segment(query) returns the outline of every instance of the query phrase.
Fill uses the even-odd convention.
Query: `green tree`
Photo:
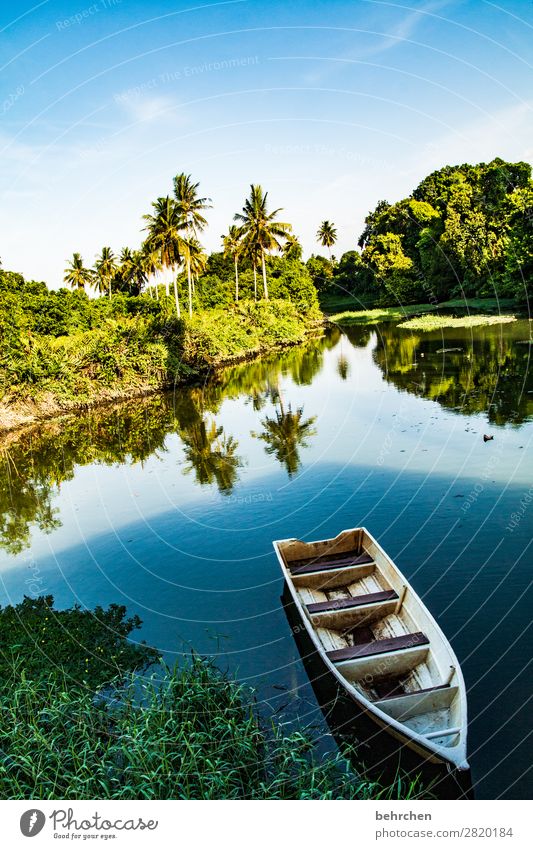
[[[329,252],[330,262],[332,259],[332,254],[331,249],[337,239],[337,231],[333,223],[325,219],[321,224],[316,234],[317,240],[323,247],[327,247]]]
[[[176,206],[181,228],[185,231],[186,237],[182,250],[187,270],[189,305],[189,314],[192,318],[192,300],[193,288],[191,276],[191,240],[196,239],[198,235],[208,224],[203,212],[211,207],[211,199],[198,197],[199,183],[193,183],[190,175],[180,173],[174,177],[174,193],[176,201]]]
[[[112,282],[119,269],[116,257],[111,248],[107,246],[102,248],[101,254],[96,257],[95,266],[97,285],[100,292],[108,292],[109,298],[111,298],[112,292]]]
[[[64,272],[64,282],[76,289],[85,290],[85,286],[90,286],[93,282],[95,276],[93,270],[84,267],[82,258],[80,253],[74,253],[73,256]]]
[[[517,190],[508,200],[508,210],[504,260],[505,264],[503,279],[506,293],[514,296],[522,300],[533,298],[533,185]]]
[[[142,217],[147,223],[146,230],[148,231],[147,244],[150,252],[157,254],[162,267],[171,270],[173,280],[175,304],[177,317],[181,315],[176,275],[178,267],[181,261],[181,255],[180,251],[182,242],[181,235],[182,224],[175,201],[169,196],[158,198],[152,205],[154,210],[153,214],[147,214]],[[169,293],[168,278],[165,281],[167,297]]]
[[[271,212],[268,211],[268,192],[264,192],[261,186],[252,184],[249,198],[245,202],[242,213],[236,213],[233,219],[240,223],[245,247],[252,260],[255,275],[258,261],[260,258],[262,269],[264,298],[268,301],[268,291],[265,255],[273,251],[279,251],[281,247],[280,239],[286,239],[292,229],[290,224],[275,220],[281,211],[281,207]]]
[[[303,248],[298,238],[294,235],[289,234],[287,237],[282,250],[284,259],[301,261],[303,253]]]
[[[362,256],[363,260],[371,269],[374,273],[376,281],[384,294],[402,302],[416,298],[413,285],[413,261],[403,252],[401,236],[394,234],[388,233],[383,235],[372,236],[364,250]]]
[[[235,225],[231,225],[226,235],[222,237],[224,256],[232,258],[234,263],[235,281],[235,302],[239,302],[239,277],[238,266],[239,258],[243,248],[240,228]]]

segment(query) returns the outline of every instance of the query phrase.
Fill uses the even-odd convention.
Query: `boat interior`
[[[337,672],[367,700],[386,714],[436,744],[448,748],[458,745],[461,734],[461,705],[458,676],[447,643],[432,619],[383,551],[363,529],[342,533],[333,540],[307,544],[294,539],[283,543],[280,548],[294,588],[325,654],[334,665]]]

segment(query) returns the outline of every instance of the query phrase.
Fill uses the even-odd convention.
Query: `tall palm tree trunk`
[[[177,269],[173,267],[173,280],[174,294],[176,307],[176,311],[178,319],[180,319],[181,315],[179,299],[178,293],[177,282]]]
[[[238,268],[238,262],[237,255],[236,253],[234,258],[235,270],[235,300],[238,304],[239,298],[239,291]]]
[[[261,254],[262,262],[262,271],[263,279],[264,293],[264,297],[268,302],[268,292],[267,281],[266,268],[264,250]]]
[[[187,268],[188,288],[189,310],[189,315],[192,319],[192,284],[191,277],[190,258],[187,262]]]
[[[254,299],[256,303],[257,301],[257,271],[255,261],[254,262],[253,266],[254,278]]]

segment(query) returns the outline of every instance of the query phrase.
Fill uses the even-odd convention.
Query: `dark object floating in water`
[[[451,347],[449,348],[445,348],[439,349],[435,352],[438,353],[457,352],[461,352],[463,349],[460,347]]]
[[[485,442],[490,441],[494,439],[494,436],[492,435],[488,435],[484,434],[483,437],[483,441]]]

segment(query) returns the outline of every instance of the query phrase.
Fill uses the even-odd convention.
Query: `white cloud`
[[[162,95],[134,94],[120,98],[115,100],[133,123],[150,123],[164,119],[172,120],[173,124],[177,120],[181,125],[185,122],[180,105],[170,98]]]
[[[511,106],[457,128],[457,132],[451,132],[443,135],[417,150],[416,161],[412,167],[424,175],[446,163],[452,164],[473,163],[490,160],[498,156],[509,161],[533,161],[533,100]]]

